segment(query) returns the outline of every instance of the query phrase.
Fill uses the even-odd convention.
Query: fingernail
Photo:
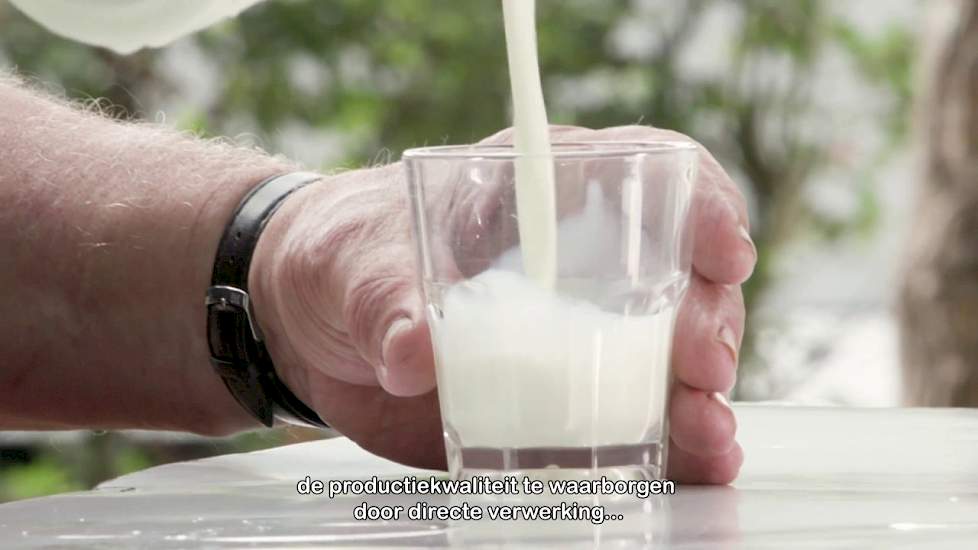
[[[757,250],[755,245],[753,241],[750,236],[749,232],[745,226],[741,225],[738,228],[739,235],[750,247],[752,256],[755,263],[757,259]]]
[[[722,325],[718,331],[717,335],[717,339],[727,351],[733,363],[733,367],[737,365],[739,352],[738,351],[738,345],[736,336],[733,330],[728,325]]]
[[[719,392],[715,392],[711,394],[712,398],[730,410],[732,408],[726,396]]]
[[[375,370],[375,374],[377,378],[378,383],[383,387],[385,387],[388,380],[389,371],[385,364],[376,365]]]
[[[386,377],[387,373],[387,368],[389,364],[389,358],[388,358],[390,343],[397,334],[411,329],[414,323],[410,319],[402,317],[393,322],[389,327],[382,341],[381,358],[381,364],[378,368],[378,376],[382,375]]]

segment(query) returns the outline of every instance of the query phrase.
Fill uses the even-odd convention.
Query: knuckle
[[[694,308],[694,316],[712,324],[718,319],[722,322],[732,323],[733,328],[739,328],[743,321],[745,308],[741,286],[715,283],[707,281],[697,275],[690,290],[689,307]]]
[[[719,297],[719,308],[725,311],[735,313],[742,312],[744,308],[743,294],[741,285],[717,284]]]
[[[675,141],[696,142],[688,136],[678,131],[668,129],[658,128],[648,125],[633,124],[611,128],[608,131],[621,137],[633,139],[655,139]]]
[[[742,292],[739,285],[719,285],[713,285],[718,287],[716,291],[716,299],[714,313],[719,323],[730,327],[738,334],[742,333],[744,318],[744,305]]]
[[[550,125],[549,130],[552,139],[556,142],[582,140],[593,134],[594,131],[585,127],[570,125]]]
[[[514,128],[509,127],[499,131],[492,135],[483,139],[478,143],[488,145],[498,145],[510,143],[513,141]]]

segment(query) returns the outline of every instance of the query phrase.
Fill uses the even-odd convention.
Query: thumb
[[[413,396],[428,392],[435,387],[434,362],[428,326],[424,316],[423,302],[414,275],[399,270],[380,270],[362,274],[350,283],[345,293],[344,318],[353,344],[364,359],[374,368],[379,382],[386,391],[396,396]]]

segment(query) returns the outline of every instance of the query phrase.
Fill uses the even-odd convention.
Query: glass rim
[[[479,159],[508,160],[519,158],[547,157],[560,158],[608,158],[641,155],[657,155],[696,150],[696,145],[690,142],[675,140],[654,140],[650,141],[580,141],[552,143],[550,154],[532,154],[518,153],[512,144],[479,144],[431,146],[406,149],[401,157],[406,160],[456,160],[460,159],[475,160]]]

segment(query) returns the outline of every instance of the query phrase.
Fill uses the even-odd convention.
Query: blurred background
[[[748,196],[760,264],[745,289],[749,318],[736,399],[861,406],[975,405],[978,395],[978,252],[969,237],[978,234],[974,159],[978,157],[978,108],[978,51],[978,19],[970,2],[897,0],[539,0],[538,13],[542,70],[551,122],[598,127],[638,123],[679,130],[702,142],[716,155]],[[411,0],[276,0],[260,4],[239,17],[160,49],[122,56],[55,37],[0,0],[0,70],[14,70],[56,93],[99,106],[110,116],[153,120],[205,136],[228,136],[327,170],[395,160],[407,146],[476,141],[510,124],[509,91],[500,7],[495,1]],[[0,501],[84,488],[107,478],[158,463],[272,446],[322,436],[302,430],[260,432],[220,441],[172,433],[0,433]]]

